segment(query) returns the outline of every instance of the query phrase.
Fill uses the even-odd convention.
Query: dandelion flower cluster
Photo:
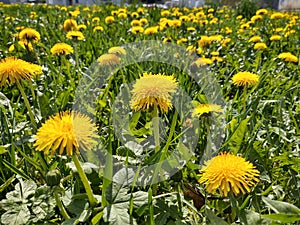
[[[244,86],[249,87],[249,86],[257,84],[259,80],[259,76],[256,74],[250,72],[244,71],[246,72],[240,72],[236,74],[232,77],[233,84],[237,86]]]
[[[256,177],[258,177],[260,173],[259,172],[252,163],[248,162],[244,158],[230,154],[225,152],[218,155],[205,163],[205,165],[200,172],[202,175],[198,182],[204,183],[207,191],[214,194],[218,188],[220,195],[226,197],[231,190],[236,196],[241,192],[245,195],[245,191],[250,192],[250,187],[260,180]]]
[[[30,63],[14,57],[7,57],[9,58],[2,59],[0,62],[0,86],[2,86],[6,83],[12,84],[16,82],[16,80],[19,80],[30,79],[37,75],[42,74],[42,67],[38,65]]]
[[[92,122],[90,118],[80,113],[72,111],[66,111],[57,114],[49,118],[38,130],[35,136],[36,141],[34,145],[37,151],[44,151],[45,154],[49,154],[54,155],[58,149],[58,155],[63,155],[65,151],[67,155],[71,155],[75,152],[79,154],[81,149],[86,150],[91,150],[95,143],[96,133],[96,126]]]
[[[171,97],[170,93],[174,93],[178,85],[175,79],[171,74],[171,76],[160,74],[144,73],[136,82],[133,86],[132,94],[133,94],[130,105],[133,110],[136,111],[142,110],[143,111],[155,106],[159,108],[163,112],[168,112],[169,109],[172,108]]]

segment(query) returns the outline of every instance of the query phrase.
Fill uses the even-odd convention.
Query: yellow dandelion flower
[[[194,115],[200,116],[205,114],[209,114],[211,112],[221,112],[223,111],[220,105],[214,104],[199,104],[194,110],[193,115],[196,116]]]
[[[258,43],[257,42],[254,46],[254,49],[257,50],[263,50],[267,48],[267,45],[265,43],[261,42]]]
[[[222,41],[222,45],[223,47],[227,46],[227,45],[231,40],[231,38],[226,38]]]
[[[169,10],[164,10],[162,11],[161,12],[161,16],[163,17],[167,17],[171,14]]]
[[[177,28],[181,26],[182,22],[179,20],[173,20],[171,26],[173,28]]]
[[[233,84],[237,86],[244,86],[248,87],[252,85],[256,85],[257,84],[259,80],[259,76],[256,74],[250,72],[246,72],[240,72],[236,74],[232,77]]]
[[[298,57],[289,52],[283,52],[285,53],[281,53],[277,56],[279,57],[277,58],[284,59],[284,61],[288,62],[292,62],[297,63],[298,61]]]
[[[198,41],[198,45],[201,47],[207,46],[213,41],[207,36],[201,36],[201,39]]]
[[[119,64],[121,60],[120,57],[115,54],[104,54],[100,56],[97,60],[97,62],[98,62],[100,66],[113,66]]]
[[[191,53],[196,52],[196,47],[192,45],[189,45],[186,49],[187,51]]]
[[[191,32],[196,31],[196,28],[194,27],[187,27],[187,31]]]
[[[134,26],[136,27],[132,27],[131,31],[133,34],[137,34],[142,33],[144,32],[144,28],[140,26]]]
[[[65,32],[74,31],[72,30],[77,30],[77,25],[78,27],[76,20],[70,19],[68,19],[64,21],[63,28]]]
[[[66,36],[68,39],[81,40],[85,39],[84,38],[84,36],[82,32],[78,31],[69,31]]]
[[[51,54],[54,55],[66,55],[70,54],[74,52],[73,47],[68,44],[64,43],[56,43],[50,50]]]
[[[272,35],[270,38],[271,41],[277,41],[281,40],[281,36],[279,35]]]
[[[184,15],[182,16],[181,17],[180,15],[179,20],[183,22],[188,22],[190,20],[188,16]]]
[[[37,151],[44,151],[45,154],[49,154],[54,155],[58,149],[58,155],[62,155],[65,153],[68,155],[73,155],[75,151],[75,153],[80,154],[80,149],[85,150],[91,150],[95,143],[96,133],[96,126],[92,122],[90,118],[83,114],[72,111],[66,111],[57,114],[53,116],[46,120],[38,130],[35,136],[36,141],[35,141],[34,145]]]
[[[255,15],[251,17],[251,21],[255,23],[256,22],[260,20],[262,20],[263,17],[260,15]]]
[[[256,15],[264,15],[268,13],[267,9],[260,9],[256,11]]]
[[[77,30],[80,31],[86,30],[87,26],[83,24],[81,24],[77,26]]]
[[[97,26],[93,28],[93,32],[102,31],[105,29],[101,26]]]
[[[42,67],[38,65],[30,63],[14,57],[7,57],[9,58],[2,59],[0,62],[0,86],[2,86],[6,84],[6,83],[10,84],[14,84],[17,80],[27,80],[32,78],[37,75],[42,74]]]
[[[127,18],[127,14],[125,13],[119,13],[118,16],[118,18],[122,19],[126,19]]]
[[[170,37],[165,37],[163,40],[164,43],[171,43],[172,42],[172,38]]]
[[[261,37],[259,36],[254,36],[250,38],[248,42],[252,42],[255,43],[261,41]]]
[[[177,39],[177,44],[180,45],[180,44],[188,42],[188,39],[186,38],[182,38],[178,40]]]
[[[114,54],[118,56],[125,55],[126,55],[126,53],[125,49],[119,46],[114,46],[116,47],[111,47],[108,51],[109,54]]]
[[[200,179],[199,178],[199,183],[204,183],[206,190],[210,193],[215,194],[218,188],[221,196],[228,196],[230,190],[237,196],[240,192],[245,195],[246,191],[250,193],[250,187],[260,180],[258,178],[260,173],[251,162],[246,161],[244,158],[230,154],[225,152],[219,154],[215,157],[205,163],[205,166],[201,170],[202,175]]]
[[[22,30],[19,34],[19,36],[18,36],[21,41],[27,44],[31,43],[34,44],[38,43],[40,39],[40,35],[39,32],[38,32],[34,29],[30,28],[26,28]]]
[[[214,62],[216,61],[219,62],[223,62],[223,59],[221,57],[217,56],[214,56],[210,59]]]
[[[131,12],[131,17],[135,18],[139,18],[139,16],[138,12],[133,12],[132,14]]]
[[[150,27],[149,27],[144,30],[144,34],[148,35],[153,34],[159,33],[158,32],[158,28],[160,27],[156,26],[152,26]]]
[[[125,8],[120,8],[119,10],[118,8],[117,14],[122,13],[127,13],[127,9]]]
[[[107,24],[111,24],[115,22],[115,18],[112,16],[107,16],[105,19],[105,23]]]
[[[139,20],[133,20],[132,19],[131,24],[132,27],[137,26],[141,26],[142,24],[143,23]]]
[[[145,18],[141,18],[140,21],[142,25],[144,25],[148,23],[148,20]]]
[[[271,19],[281,19],[285,17],[283,13],[279,12],[276,12],[271,15]]]
[[[99,17],[95,17],[93,18],[92,19],[92,23],[97,24],[100,22],[100,18]]]
[[[209,65],[213,64],[213,60],[208,58],[202,57],[198,58],[195,62],[193,62],[192,66],[195,66],[200,67],[205,65]]]
[[[169,76],[168,75],[160,74],[144,73],[136,82],[133,86],[133,90],[131,91],[133,95],[130,104],[131,108],[135,111],[140,111],[140,110],[144,111],[154,106],[160,109],[161,112],[168,112],[168,110],[172,108],[171,97],[170,93],[174,93],[178,85],[173,75]]]

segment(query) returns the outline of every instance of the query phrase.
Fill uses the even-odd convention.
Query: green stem
[[[27,97],[21,84],[18,79],[16,79],[16,83],[19,89],[24,100],[25,105],[27,108],[31,122],[34,128],[35,131],[37,129],[37,125],[32,111]]]
[[[70,217],[67,212],[60,199],[59,193],[55,190],[54,189],[54,193],[56,204],[57,205],[59,209],[61,214],[65,220],[71,219],[70,218]]]
[[[159,124],[158,109],[157,105],[154,105],[154,107],[152,113],[153,129],[154,134],[155,148],[155,153],[157,153],[160,149],[159,131]]]
[[[96,199],[94,198],[92,190],[86,175],[82,167],[76,154],[74,154],[73,153],[72,158],[77,169],[79,175],[86,191],[91,207],[94,207],[96,204]]]
[[[105,193],[106,195],[106,189],[108,188],[112,181],[113,173],[113,166],[112,149],[112,143],[109,139],[109,146],[107,152],[106,158],[106,162],[104,172],[103,182],[102,189],[102,206],[106,206],[107,204],[106,198]]]
[[[243,103],[244,108],[243,106],[244,109],[245,114],[246,113],[247,99],[247,89],[246,91],[247,87],[248,86],[244,86],[243,91],[244,98],[243,96],[244,104]]]

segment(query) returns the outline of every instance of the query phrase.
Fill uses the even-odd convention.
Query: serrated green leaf
[[[138,208],[148,203],[148,193],[146,192],[140,191],[136,191],[138,192],[133,193],[133,204],[135,208]]]
[[[136,224],[135,220],[133,220],[130,216],[128,212],[129,202],[123,202],[125,203],[120,203],[107,206],[103,211],[103,218],[105,222],[108,222],[112,225],[129,224]]]
[[[29,221],[30,217],[30,212],[27,206],[23,204],[19,205],[17,205],[9,211],[5,212],[1,217],[1,223],[5,224],[6,225],[21,225],[25,224]]]
[[[224,220],[219,217],[218,217],[209,209],[204,210],[206,211],[206,215],[210,222],[210,224],[216,225],[214,224],[223,225],[228,225],[228,223],[224,221]]]
[[[240,149],[245,136],[248,129],[247,128],[247,124],[250,118],[250,117],[241,121],[237,128],[234,130],[235,125],[237,122],[236,118],[231,121],[230,122],[230,128],[231,132],[234,132],[228,141],[228,148],[232,153],[237,154],[239,150]]]
[[[299,216],[300,214],[300,209],[297,207],[289,203],[275,200],[271,200],[270,198],[266,197],[263,196],[262,199],[265,204],[269,207],[276,213],[277,213],[295,214]]]
[[[245,214],[246,218],[248,224],[250,225],[254,224],[267,225],[271,223],[271,221],[266,219],[262,218],[262,214],[261,216],[260,214],[250,210],[245,210]]]

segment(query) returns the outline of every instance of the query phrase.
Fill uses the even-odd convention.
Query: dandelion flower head
[[[194,110],[193,115],[201,116],[202,115],[207,114],[211,112],[221,112],[223,111],[220,105],[214,104],[199,104]]]
[[[281,53],[277,56],[279,57],[277,58],[284,59],[284,61],[288,62],[292,62],[297,63],[298,61],[298,57],[289,52],[283,52],[285,53]]]
[[[27,80],[32,78],[37,75],[42,74],[42,67],[38,65],[30,63],[14,57],[7,57],[9,58],[2,59],[0,62],[0,86],[2,86],[6,83],[13,84],[18,80]]]
[[[97,62],[98,62],[100,66],[111,66],[119,64],[121,60],[119,56],[115,54],[104,54],[100,56],[97,60]]]
[[[221,196],[227,196],[231,189],[236,196],[240,193],[245,194],[246,192],[250,192],[250,187],[254,185],[259,181],[258,177],[260,173],[259,172],[252,163],[248,162],[244,158],[225,152],[218,155],[205,163],[205,166],[201,170],[202,175],[198,182],[204,183],[206,190],[210,193],[215,194],[218,188]]]
[[[30,43],[35,44],[39,42],[40,40],[40,36],[39,32],[34,29],[30,28],[26,28],[22,30],[19,34],[19,36],[18,36],[20,40],[24,42],[25,44],[29,44]]]
[[[136,82],[133,86],[131,103],[130,104],[131,108],[135,111],[139,111],[140,110],[144,111],[150,108],[155,106],[159,108],[161,112],[167,112],[172,106],[171,100],[172,98],[170,94],[175,92],[178,85],[173,75],[167,76],[169,75],[160,74],[144,73]]]
[[[81,40],[85,39],[84,38],[84,36],[82,32],[78,31],[69,31],[66,36],[68,39]]]
[[[72,111],[66,111],[64,112],[58,113],[46,120],[38,130],[35,136],[36,141],[34,145],[37,151],[44,151],[45,154],[49,154],[54,155],[58,149],[58,155],[62,155],[65,153],[68,155],[73,155],[74,152],[80,154],[80,149],[87,150],[91,150],[95,143],[96,143],[95,138],[97,137],[96,133],[96,126],[92,122],[90,118],[80,113]]]
[[[109,54],[116,54],[117,56],[126,55],[126,50],[123,48],[119,46],[113,46],[115,47],[111,47],[108,51]]]
[[[248,87],[257,84],[259,80],[259,76],[256,74],[250,72],[244,71],[246,72],[240,72],[236,74],[232,77],[233,84],[237,86],[244,86]]]
[[[56,43],[50,50],[52,55],[66,55],[70,54],[74,52],[73,47],[65,43]]]

